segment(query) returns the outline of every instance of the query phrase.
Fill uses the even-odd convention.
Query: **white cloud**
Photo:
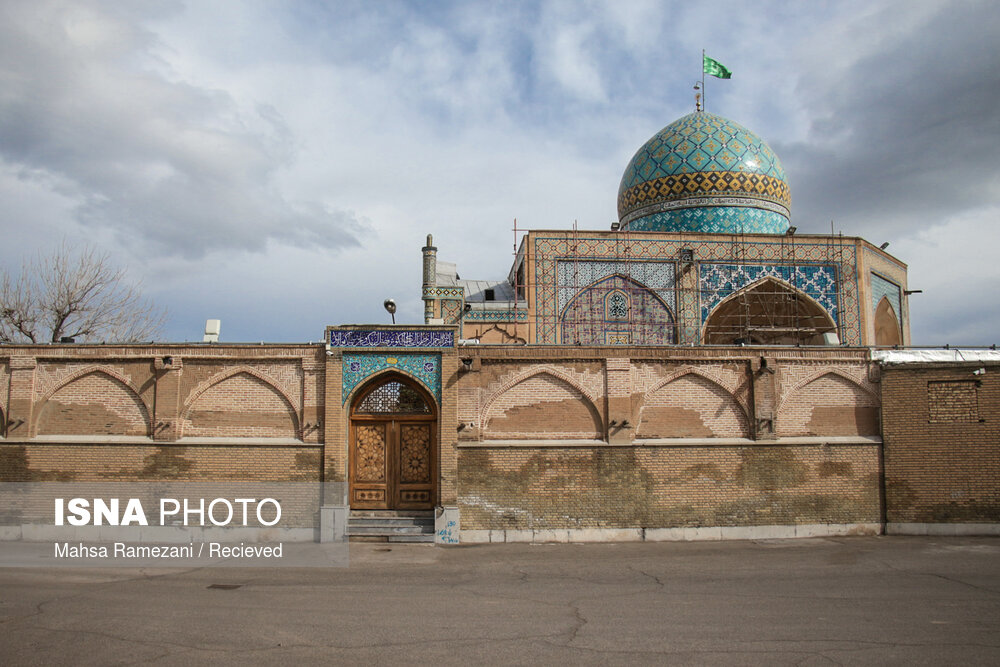
[[[113,230],[121,241],[138,251],[151,247],[161,252],[197,255],[218,247],[261,248],[270,237],[290,244],[350,245],[358,223],[347,213],[289,201],[274,186],[274,170],[292,159],[280,118],[239,108],[227,93],[172,81],[143,66],[157,38],[129,17],[104,11],[102,5],[41,3],[7,5],[0,30],[0,43],[9,44],[0,63],[5,90],[1,108],[6,123],[0,139],[0,153],[6,161],[51,174],[74,185],[84,197],[78,220],[96,230]]]

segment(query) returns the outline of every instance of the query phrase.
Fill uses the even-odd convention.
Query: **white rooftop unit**
[[[208,319],[206,322],[203,342],[208,343],[218,343],[221,329],[221,319]]]

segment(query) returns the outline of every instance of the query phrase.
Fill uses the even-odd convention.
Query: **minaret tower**
[[[424,314],[425,324],[429,324],[435,316],[435,306],[436,296],[433,289],[436,285],[436,275],[437,271],[436,262],[436,255],[437,249],[433,244],[433,236],[428,233],[426,241],[426,246],[422,248],[423,260],[423,275],[422,296],[425,306],[425,312]]]

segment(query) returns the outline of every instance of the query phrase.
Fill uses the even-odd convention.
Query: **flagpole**
[[[706,95],[704,69],[705,50],[703,48],[702,53],[702,75],[701,79],[702,93],[702,110],[705,111],[706,109]]]

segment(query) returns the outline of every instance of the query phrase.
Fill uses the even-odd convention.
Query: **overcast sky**
[[[442,260],[456,261],[464,278],[502,278],[512,261],[514,218],[522,229],[607,229],[616,216],[617,185],[632,153],[664,125],[693,110],[692,85],[700,76],[701,49],[733,70],[733,79],[707,81],[707,109],[738,121],[763,137],[782,159],[792,189],[792,222],[803,232],[841,231],[881,243],[909,265],[912,325],[914,343],[983,345],[1000,342],[1000,8],[996,1],[806,2],[348,2],[8,0],[0,5],[0,262],[15,268],[23,255],[52,248],[63,238],[106,248],[170,313],[164,336],[171,341],[200,340],[206,318],[222,319],[222,341],[317,341],[327,324],[388,322],[381,301],[390,296],[399,303],[398,322],[422,322],[420,248],[432,232]]]

